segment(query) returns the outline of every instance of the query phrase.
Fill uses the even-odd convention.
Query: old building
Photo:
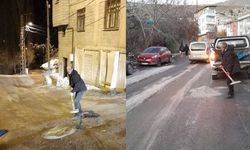
[[[239,17],[238,20],[238,27],[239,25],[238,31],[239,35],[250,35],[250,13]]]
[[[106,87],[107,89],[119,91],[124,90],[126,77],[125,73],[126,49],[126,1],[124,0],[53,0],[52,11],[53,9],[53,26],[59,28],[58,37],[58,43],[60,67],[59,72],[61,76],[66,76],[66,67],[69,62],[73,63],[75,68],[81,75],[87,84],[94,85],[98,87]]]
[[[217,13],[217,31],[220,32],[225,32],[227,37],[228,36],[247,35],[249,35],[250,34],[249,30],[250,28],[249,24],[250,18],[250,7],[248,6],[240,7],[242,6],[238,6],[236,7],[227,7],[222,11]]]
[[[214,38],[214,35],[216,31],[216,6],[206,6],[200,9],[196,12],[195,13],[195,17],[197,21],[199,26],[199,30],[198,39],[200,41],[209,41]]]

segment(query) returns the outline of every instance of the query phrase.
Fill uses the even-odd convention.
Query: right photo
[[[126,109],[127,113],[126,126],[126,149],[130,150],[250,150],[250,0],[244,0],[152,0],[127,0],[126,39]]]

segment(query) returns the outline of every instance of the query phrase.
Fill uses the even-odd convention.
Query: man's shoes
[[[73,109],[75,110],[71,110],[70,113],[74,114],[79,113],[79,110],[77,109]]]
[[[230,94],[225,98],[230,99],[234,97],[234,95],[230,95]]]
[[[83,129],[83,124],[82,120],[78,120],[75,124],[76,124],[75,128],[78,129]]]
[[[74,127],[79,130],[82,129],[83,129],[83,125],[81,124],[79,124]]]

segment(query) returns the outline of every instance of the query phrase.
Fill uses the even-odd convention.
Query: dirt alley
[[[49,87],[43,85],[43,79],[41,74],[33,74],[29,76],[0,76],[0,108],[1,112],[0,119],[0,128],[9,130],[9,133],[1,137],[0,138],[0,149],[23,150],[29,150],[33,149],[44,150],[56,150],[54,149],[68,150],[72,149],[77,150],[88,149],[95,150],[102,149],[113,150],[125,149],[125,119],[126,115],[125,100],[125,93],[113,94],[95,90],[89,90],[81,102],[84,110],[91,110],[101,115],[99,118],[84,118],[84,130],[78,130],[73,134],[58,140],[47,140],[42,138],[41,136],[45,131],[58,125],[72,123],[72,114],[69,113],[71,106],[70,94],[69,89],[64,89],[53,86]]]

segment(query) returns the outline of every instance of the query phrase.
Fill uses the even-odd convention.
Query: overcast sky
[[[198,4],[200,5],[201,4],[213,4],[226,1],[227,0],[198,0]],[[186,0],[188,4],[194,4],[195,5],[196,4],[196,0]]]

